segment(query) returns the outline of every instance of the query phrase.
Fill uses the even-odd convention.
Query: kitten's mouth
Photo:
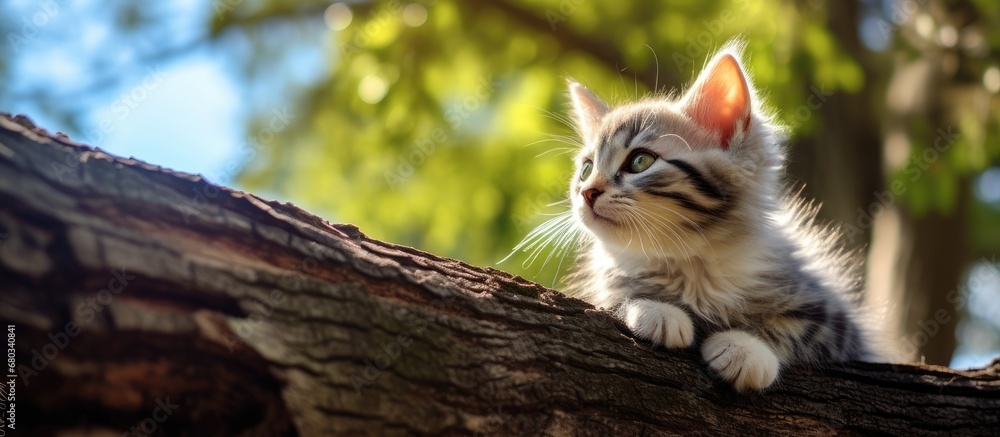
[[[586,221],[608,225],[618,225],[619,223],[615,220],[609,217],[600,214],[596,212],[594,208],[586,207],[585,206],[583,215],[585,220]]]

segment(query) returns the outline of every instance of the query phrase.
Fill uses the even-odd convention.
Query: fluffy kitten
[[[814,208],[785,193],[780,182],[783,134],[761,104],[740,63],[742,47],[731,43],[714,56],[689,90],[681,96],[655,97],[611,108],[578,83],[569,83],[575,118],[583,142],[570,190],[573,216],[584,228],[584,256],[571,280],[570,291],[599,307],[612,309],[637,336],[672,349],[698,345],[709,367],[738,390],[766,388],[776,381],[781,367],[795,363],[822,363],[869,358],[867,342],[846,297],[859,291],[861,285],[854,264],[839,249],[838,234],[813,225]]]

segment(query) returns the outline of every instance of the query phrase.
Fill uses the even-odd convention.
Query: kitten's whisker
[[[551,138],[546,140],[546,141],[550,142],[554,142],[564,144],[571,147],[568,147],[575,151],[582,149],[585,145],[581,142],[579,140],[566,138]]]
[[[575,145],[582,145],[582,141],[578,136],[574,135],[554,134],[550,133],[547,135],[552,138],[564,140]]]
[[[550,138],[542,138],[544,139],[537,140],[523,145],[522,147],[527,148],[535,145],[544,143],[549,142],[557,141],[556,139]]]
[[[560,250],[565,240],[574,233],[575,227],[575,222],[568,221],[552,232],[546,240],[533,251],[531,256],[526,261],[529,267],[538,259],[542,252],[547,247],[551,247],[550,251],[539,270],[539,275],[554,255],[556,251]]]
[[[559,156],[569,154],[575,153],[577,149],[565,148],[553,148],[534,156],[537,158],[544,156],[550,153],[558,151],[560,153],[556,153],[555,156]]]
[[[540,242],[544,240],[554,231],[568,222],[572,224],[572,213],[569,211],[548,220],[535,228],[526,235],[512,250],[513,251],[496,264],[499,264],[504,262],[516,253],[528,251],[534,247]]]
[[[553,239],[562,234],[565,230],[565,226],[556,231],[551,233],[541,244],[534,248],[529,256],[522,264],[522,268],[526,269],[530,268],[539,257],[544,249],[549,246]],[[540,268],[539,273],[542,272]],[[544,263],[542,267],[544,269]]]
[[[552,137],[559,138],[576,141],[580,141],[578,137],[574,135],[566,134],[547,133],[548,135]]]
[[[572,129],[576,128],[575,122],[569,117],[565,115],[548,110],[544,108],[533,105],[523,105],[534,109],[541,110],[548,117],[569,127]]]
[[[583,144],[577,140],[569,138],[556,137],[558,138],[546,138],[534,141],[524,145],[525,148],[533,146],[539,144],[549,142],[553,142],[565,144],[572,147],[569,148],[572,149],[577,150],[583,147]]]
[[[680,139],[686,145],[689,150],[693,150],[688,142],[688,141],[679,135],[673,133],[670,133],[659,136],[658,138],[669,137],[671,136]]]
[[[659,254],[661,258],[667,258],[666,250],[662,243],[658,242],[656,239],[652,239],[652,243],[659,245]],[[650,235],[654,235],[654,228],[656,228],[655,224],[646,218],[644,220],[647,231]],[[640,208],[637,208],[633,211],[637,212],[641,216],[645,216],[650,217],[647,213]],[[673,241],[679,245],[676,240],[670,238],[670,236],[660,232],[665,236]]]
[[[634,213],[638,213],[635,216],[647,234],[651,235],[651,236],[655,234],[654,230],[655,226],[649,220],[642,217],[643,213],[641,209],[636,208],[632,210]],[[655,238],[651,238],[650,241],[653,246],[652,249],[656,250],[660,258],[658,259],[663,259],[667,258],[666,250],[662,243]],[[644,254],[649,258],[648,254]],[[640,242],[641,240],[641,233],[640,235]]]
[[[550,225],[547,223],[542,225],[546,227],[535,235],[529,234],[529,237],[526,237],[523,243],[527,243],[530,237],[531,243],[524,247],[522,251],[527,251],[536,248],[542,248],[563,229],[573,222],[562,217],[558,217],[549,221],[556,222]],[[520,244],[515,249],[520,248]]]
[[[553,277],[552,285],[554,286],[561,271],[563,263],[567,254],[570,252],[570,249],[573,245],[578,244],[579,236],[581,231],[574,221],[572,227],[566,232],[567,238],[563,243],[556,247],[556,253],[561,252],[562,254]]]
[[[669,222],[663,220],[657,216],[656,216],[659,221],[663,224],[663,226],[675,236],[676,236],[676,240],[684,253],[686,258],[688,259],[689,265],[691,264],[690,253],[696,252],[689,242],[682,237],[676,228],[676,225],[673,225]],[[647,212],[648,214],[653,215],[652,213]]]
[[[560,250],[568,239],[572,237],[573,233],[572,231],[573,227],[573,223],[569,222],[570,228],[565,228],[561,231],[559,236],[556,240],[553,249],[546,258],[540,268],[539,273],[543,270],[555,254],[556,252]]]
[[[648,218],[654,220],[658,223],[665,229],[671,233],[675,238],[671,237],[665,233],[661,231],[661,234],[665,236],[672,241],[682,251],[684,258],[688,260],[689,264],[691,263],[689,249],[693,251],[689,244],[687,244],[681,236],[670,224],[671,223],[665,221],[660,217],[652,213],[641,208],[635,210]]]
[[[623,226],[628,230],[629,230],[629,239],[625,246],[626,248],[630,247],[631,244],[633,239],[633,236],[631,228],[630,223],[627,223],[629,217],[625,217],[620,220],[620,221]]]
[[[629,231],[629,240],[625,247],[628,248],[632,243],[634,236],[632,225],[635,224],[631,217],[631,213],[627,209],[625,212],[625,218],[629,223],[625,226]],[[640,247],[644,255],[648,257],[645,252],[642,242],[641,234],[639,240]],[[636,226],[636,232],[638,232],[638,226]]]
[[[622,84],[624,93],[626,98],[628,98],[627,91],[627,86],[625,82],[623,77],[622,72],[628,69],[628,67],[626,67],[619,69],[616,62],[616,68],[618,71],[620,80]]]
[[[668,259],[667,250],[663,243],[659,240],[655,240],[658,245],[660,249],[661,259]],[[651,221],[647,219],[651,228],[655,228],[655,224],[651,222]],[[683,243],[679,236],[676,241]],[[661,234],[668,237],[670,236],[661,231]],[[645,214],[645,211],[639,210],[640,214]],[[674,241],[673,239],[670,240]]]
[[[690,224],[700,235],[707,245],[712,251],[714,254],[714,249],[711,244],[711,243],[698,224],[681,214],[675,210],[662,205],[654,205],[653,206],[666,210],[670,212],[684,220]]]
[[[568,219],[570,218],[568,214],[564,213],[564,215],[548,220],[535,228],[531,231],[525,237],[514,249],[517,250],[527,245],[529,242],[541,237],[550,232],[552,228],[560,225]]]
[[[559,216],[564,214],[565,213],[560,213],[548,212],[550,213],[542,212],[535,212],[534,214],[536,215],[554,217]],[[548,205],[551,206],[553,205]]]
[[[635,215],[633,210],[630,214],[634,216],[637,224],[637,228],[642,226],[642,230],[646,232],[651,234],[653,232],[645,222],[637,215]],[[644,256],[648,259],[652,259],[645,250],[643,246],[642,239],[642,233],[639,233],[639,237],[640,245],[642,249]],[[650,239],[652,244],[655,246],[650,249],[656,250],[655,243],[656,243],[655,239]]]
[[[637,71],[633,70],[634,82],[634,95],[635,100],[638,100],[638,84]]]
[[[644,131],[648,127],[648,123],[655,115],[653,111],[649,110],[645,111],[640,126],[640,131]]]
[[[648,44],[645,46],[650,49],[650,50],[654,56],[654,62],[656,66],[656,71],[653,91],[654,95],[658,92],[659,65],[658,57],[654,49]]]

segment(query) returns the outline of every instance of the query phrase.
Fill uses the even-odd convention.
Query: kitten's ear
[[[745,131],[749,126],[751,109],[751,95],[746,77],[738,61],[731,53],[724,52],[715,56],[705,69],[700,74],[694,85],[686,94],[682,102],[687,114],[700,125],[720,135],[720,147],[725,150],[729,147],[729,142],[738,127]]]
[[[603,117],[608,111],[607,105],[583,86],[577,82],[569,80],[569,92],[572,100],[575,118],[579,129],[584,138],[590,138],[597,130]]]

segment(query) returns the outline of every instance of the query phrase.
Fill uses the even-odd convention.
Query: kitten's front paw
[[[733,330],[716,333],[707,339],[702,346],[702,355],[712,369],[724,379],[732,384],[737,391],[742,391],[748,389],[760,390],[768,387],[777,379],[779,368],[779,359],[768,344],[758,338],[746,332]]]
[[[672,304],[645,299],[637,299],[623,303],[623,321],[636,336],[650,340],[654,343],[670,348],[682,348],[690,346],[694,340],[694,327],[691,319],[682,309]]]

